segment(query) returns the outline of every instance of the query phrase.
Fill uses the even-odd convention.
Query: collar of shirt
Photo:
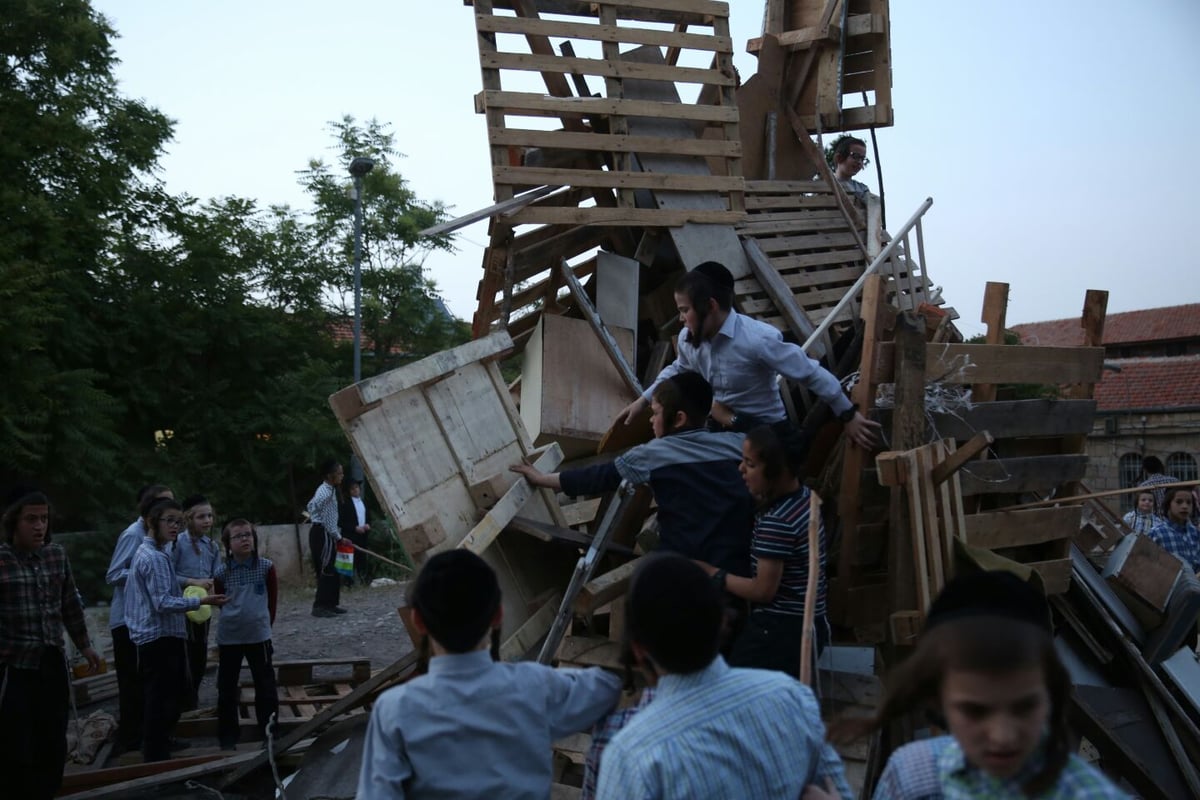
[[[730,309],[727,317],[716,334],[730,339],[734,339],[738,325],[738,317],[740,316],[735,310]]]
[[[685,674],[666,674],[659,678],[656,689],[656,696],[660,698],[667,698],[673,695],[692,691],[706,684],[717,680],[729,672],[730,668],[719,654],[709,665],[696,672]]]
[[[996,778],[967,762],[964,753],[956,740],[952,740],[938,758],[938,770],[941,776],[943,787],[955,785],[968,788],[970,792],[966,796],[983,800],[1023,796],[1020,787],[1043,767],[1044,761],[1044,750],[1042,744],[1015,775],[1006,779]]]
[[[449,654],[430,657],[428,675],[464,675],[480,672],[486,669],[493,663],[490,651],[485,649],[459,654]]]

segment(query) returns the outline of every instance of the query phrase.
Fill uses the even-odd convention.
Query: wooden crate
[[[513,634],[534,612],[529,602],[548,589],[566,585],[575,559],[526,533],[504,530],[518,512],[522,517],[566,527],[553,492],[535,489],[507,468],[525,458],[552,472],[563,457],[557,445],[536,453],[495,362],[513,346],[508,334],[500,332],[349,386],[330,397],[331,405],[387,514],[391,517],[410,556],[420,565],[431,553],[464,546],[481,555],[497,571],[504,599],[504,637]]]

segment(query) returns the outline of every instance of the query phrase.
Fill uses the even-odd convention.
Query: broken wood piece
[[[1176,584],[1183,570],[1182,562],[1147,536],[1132,535],[1124,538],[1111,553],[1102,574],[1109,584],[1122,589],[1134,599],[1135,603],[1126,603],[1136,615],[1140,607],[1153,611],[1157,618],[1150,628],[1161,621]]]
[[[914,646],[923,626],[925,613],[915,610],[893,612],[889,617],[889,630],[892,644],[907,646]]]
[[[477,555],[483,552],[518,513],[536,490],[528,481],[522,479],[515,482],[484,517],[458,544],[459,548],[469,549]],[[543,473],[553,473],[563,459],[562,449],[554,442],[534,462],[533,466]]]
[[[581,666],[600,666],[616,671],[624,671],[621,643],[602,638],[575,636],[565,636],[557,650],[556,657],[559,663]]]
[[[423,521],[403,530],[402,542],[407,552],[411,555],[416,555],[427,551],[443,543],[448,537],[439,517],[433,516]]]
[[[527,620],[501,644],[500,655],[502,661],[514,661],[522,659],[536,647],[538,643],[551,627],[562,600],[562,592],[554,592]]]
[[[1024,546],[1062,539],[1070,538],[1080,525],[1080,511],[1078,505],[1058,508],[990,511],[968,515],[964,518],[963,540],[967,545],[989,549],[995,549]]]
[[[500,500],[514,482],[521,479],[509,470],[491,475],[468,486],[468,491],[477,507],[482,510],[490,509]]]
[[[958,448],[943,461],[937,464],[932,471],[932,480],[935,485],[945,482],[966,463],[988,447],[993,443],[993,437],[986,431],[980,431],[962,446]]]
[[[572,527],[590,522],[594,519],[600,504],[600,497],[577,502],[562,506],[561,509],[568,525]]]
[[[634,560],[626,563],[611,571],[597,577],[584,585],[575,601],[575,611],[580,614],[585,614],[593,613],[602,606],[620,597],[628,590],[629,582],[638,561]]]

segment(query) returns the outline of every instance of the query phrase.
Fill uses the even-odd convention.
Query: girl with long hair
[[[196,586],[207,594],[213,591],[215,573],[220,560],[220,547],[210,535],[214,525],[214,511],[210,502],[202,495],[191,495],[182,502],[184,527],[170,548],[170,557],[181,591]],[[198,708],[198,693],[207,666],[210,619],[198,622],[189,617],[186,622],[187,640],[187,662],[190,680],[183,711]]]

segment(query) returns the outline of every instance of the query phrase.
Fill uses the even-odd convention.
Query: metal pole
[[[354,182],[354,291],[353,359],[353,381],[357,384],[361,379],[361,262],[362,240],[362,203],[361,198],[363,181],[361,175],[354,175]]]

